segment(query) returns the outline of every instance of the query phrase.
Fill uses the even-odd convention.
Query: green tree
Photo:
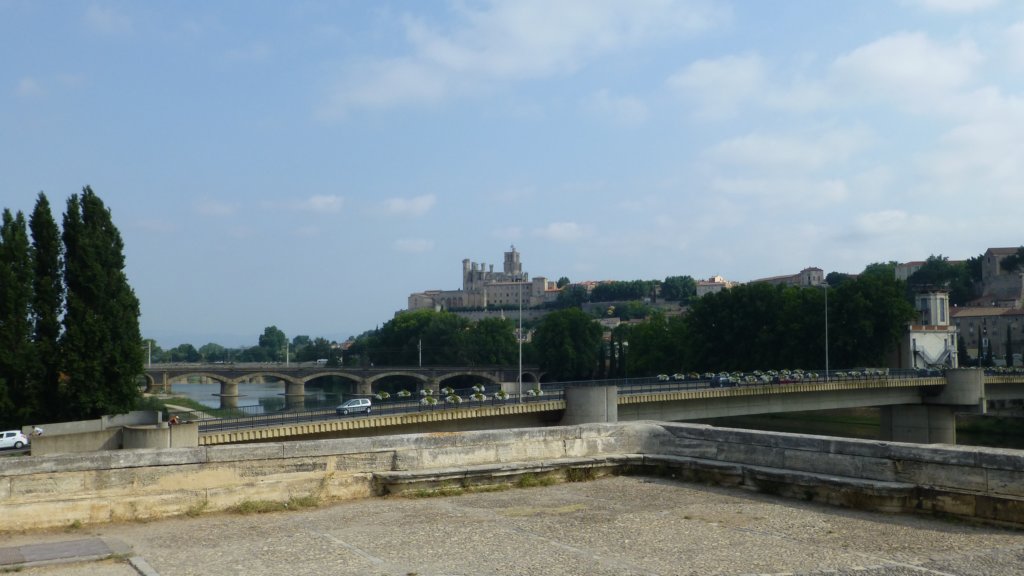
[[[198,350],[190,343],[183,343],[169,351],[170,355],[170,361],[178,363],[195,363],[201,361],[201,356]]]
[[[222,362],[227,360],[227,349],[223,346],[216,343],[207,343],[197,350],[200,360],[207,362]]]
[[[1009,272],[1013,272],[1024,269],[1024,245],[1018,248],[1017,252],[1002,259],[999,266],[1005,271]]]
[[[64,218],[63,239],[65,250],[66,311],[63,320],[64,329],[61,341],[64,377],[60,397],[61,408],[68,418],[94,418],[106,414],[120,414],[131,410],[139,397],[136,379],[143,371],[143,354],[139,329],[139,303],[127,280],[124,270],[123,242],[109,211],[97,195],[87,185],[80,195],[73,195],[69,200]]]
[[[32,271],[26,221],[21,211],[14,216],[9,209],[4,209],[0,229],[0,421],[7,427],[13,426],[35,415],[39,396],[35,389],[32,338],[32,325],[30,319],[32,295]]]
[[[1013,358],[1014,353],[1012,337],[1012,333],[1011,326],[1008,324],[1006,327],[1005,358],[1006,366],[1010,367],[1014,365]]]
[[[584,286],[576,284],[572,284],[564,287],[559,293],[556,300],[551,306],[558,309],[573,308],[578,308],[584,303],[590,301],[587,290]]]
[[[663,300],[672,301],[677,301],[684,305],[696,296],[696,282],[692,277],[688,276],[667,276],[661,286],[661,296]]]
[[[32,239],[31,253],[33,269],[32,308],[34,356],[36,371],[33,378],[36,383],[35,390],[39,396],[37,420],[54,421],[60,409],[53,400],[59,398],[61,317],[64,299],[64,285],[62,267],[62,248],[60,232],[46,195],[41,192],[29,221]]]
[[[467,359],[471,365],[512,365],[518,361],[518,347],[515,336],[516,325],[512,320],[496,318],[485,318],[471,325],[466,333],[465,344]]]
[[[273,361],[284,360],[288,340],[285,334],[275,326],[267,326],[258,340],[258,346],[264,349],[266,359]]]
[[[563,276],[558,279],[556,286],[559,290],[563,288],[571,283],[568,277],[564,276]]]
[[[540,365],[555,379],[561,381],[586,379],[591,377],[596,369],[597,357],[602,335],[602,328],[593,318],[575,307],[550,313],[545,316],[538,326],[534,335],[534,346]]]
[[[681,369],[682,361],[672,337],[668,320],[662,312],[652,314],[645,322],[633,326],[629,334],[630,352],[629,361],[631,362],[629,372],[633,376],[652,376],[658,374],[669,374],[677,372]]]

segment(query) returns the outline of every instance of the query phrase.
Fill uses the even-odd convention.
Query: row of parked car
[[[658,374],[657,379],[662,382],[679,381],[707,381],[713,387],[768,384],[791,383],[824,379],[824,374],[796,369],[794,370],[781,370],[755,371],[747,373],[737,372],[707,372],[703,373],[691,372],[686,374],[676,373],[671,375],[665,374]],[[869,368],[829,372],[828,377],[832,379],[862,379],[886,376],[889,369]]]

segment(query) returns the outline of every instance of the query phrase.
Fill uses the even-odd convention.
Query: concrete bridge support
[[[903,406],[888,406],[881,409],[880,434],[882,440],[926,444],[938,443],[949,444],[956,444],[956,421],[953,407],[942,406],[901,405]]]
[[[357,383],[356,388],[357,394],[363,396],[367,396],[372,395],[372,384],[367,380],[362,380]]]
[[[300,381],[286,381],[285,390],[285,409],[296,409],[300,410],[304,408],[304,400],[305,396],[304,387],[304,383]]]
[[[570,386],[565,389],[566,410],[560,425],[574,425],[588,423],[618,423],[618,396],[617,385],[608,386]]]
[[[924,396],[922,405],[899,405],[883,407],[881,411],[881,440],[929,444],[933,443],[956,444],[956,413],[962,412],[985,413],[985,394],[984,371],[980,369],[955,369],[946,372],[946,384],[934,395]]]
[[[218,395],[220,399],[220,409],[232,409],[238,407],[238,382],[221,381],[220,386],[220,392]]]

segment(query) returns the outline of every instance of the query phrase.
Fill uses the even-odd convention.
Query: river
[[[703,420],[699,422],[716,426],[808,434],[812,434],[867,439],[880,439],[880,418],[878,408],[852,409],[733,417]],[[1024,418],[973,417],[958,417],[957,432],[957,444],[964,445],[1019,449],[1024,449]]]

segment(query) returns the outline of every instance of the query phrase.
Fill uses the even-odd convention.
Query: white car
[[[351,413],[365,412],[368,415],[371,411],[371,400],[367,398],[359,398],[355,399],[351,399],[336,407],[336,413],[339,415],[347,415]]]
[[[20,431],[18,430],[11,430],[0,433],[0,449],[7,449],[9,448],[20,449],[30,444],[29,438]]]

